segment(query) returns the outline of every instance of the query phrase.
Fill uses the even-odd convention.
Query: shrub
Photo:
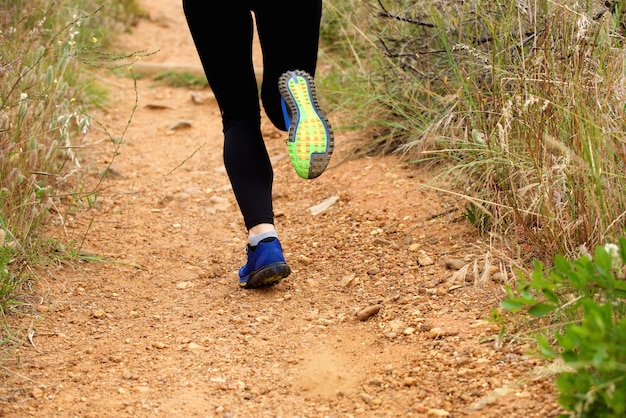
[[[597,247],[593,255],[584,255],[572,262],[560,256],[555,257],[554,267],[546,271],[541,263],[537,262],[530,278],[520,276],[515,290],[508,288],[508,297],[501,304],[507,311],[524,312],[538,320],[540,326],[535,336],[540,352],[548,358],[561,360],[567,367],[555,380],[560,394],[558,402],[576,417],[623,417],[626,411],[626,238],[619,238],[619,245],[611,244]]]

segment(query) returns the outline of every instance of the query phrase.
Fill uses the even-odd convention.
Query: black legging
[[[263,78],[261,90],[261,98],[265,112],[276,127],[286,131],[278,87],[278,78],[286,71],[300,69],[314,75],[317,59],[322,0],[183,0],[183,6],[188,25],[209,83],[221,110],[224,136],[223,158],[228,175],[247,228],[263,223],[274,223],[272,200],[273,169],[260,130],[261,122],[259,96],[252,59],[253,21],[251,12],[254,12],[260,42],[263,53]]]

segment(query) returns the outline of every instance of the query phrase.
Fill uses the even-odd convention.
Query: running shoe
[[[332,129],[327,119],[319,106],[317,95],[313,79],[307,72],[299,70],[285,72],[279,79],[279,89],[283,98],[282,105],[286,124],[289,128],[287,144],[289,154],[293,167],[299,176],[306,179],[310,179],[320,176],[325,170],[329,163],[334,145],[334,141]]]
[[[244,288],[257,288],[276,284],[289,275],[291,271],[285,261],[282,248],[278,239],[273,238],[261,241],[256,247],[247,246],[247,264],[239,269],[239,285]]]

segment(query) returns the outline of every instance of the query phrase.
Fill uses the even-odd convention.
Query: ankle
[[[267,242],[278,238],[277,232],[275,230],[273,231],[268,231],[257,235],[249,236],[248,241],[251,247],[255,247],[256,246],[261,242]]]

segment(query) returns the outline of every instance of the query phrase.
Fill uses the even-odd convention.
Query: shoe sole
[[[319,105],[313,79],[309,74],[303,71],[297,70],[284,73],[279,79],[279,89],[291,114],[291,120],[287,145],[290,158],[295,170],[300,177],[310,179],[317,177],[324,172],[329,163],[334,146],[334,139],[331,126]]]
[[[240,278],[239,285],[244,288],[254,288],[265,287],[277,284],[284,278],[288,277],[290,275],[291,271],[289,267],[286,263],[274,263],[254,272],[249,275],[247,281],[242,282],[242,278]]]

